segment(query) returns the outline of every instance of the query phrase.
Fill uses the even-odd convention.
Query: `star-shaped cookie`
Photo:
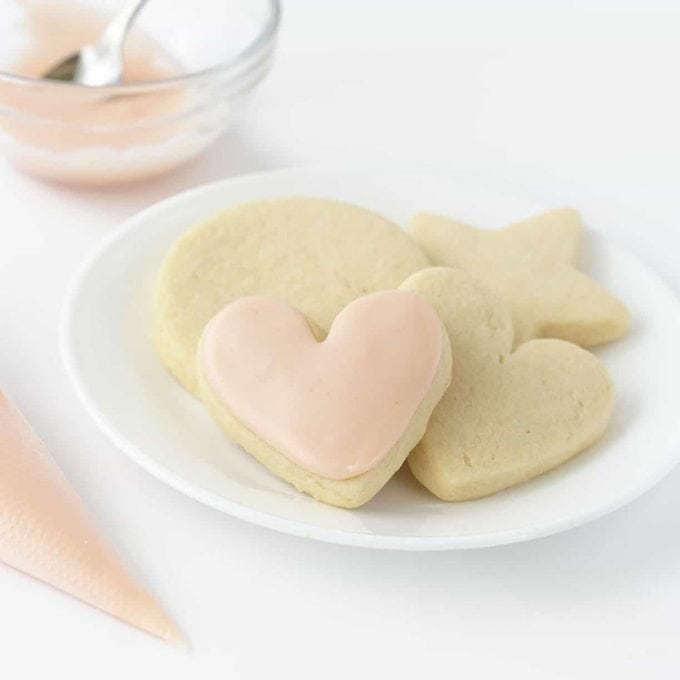
[[[483,282],[510,306],[514,328],[515,346],[534,338],[549,337],[567,340],[585,347],[606,343],[623,337],[628,331],[630,320],[628,311],[621,301],[605,290],[596,282],[575,268],[581,231],[581,221],[577,212],[567,207],[550,211],[499,230],[479,229],[446,217],[425,213],[414,216],[408,228],[409,233],[434,264],[459,268]]]

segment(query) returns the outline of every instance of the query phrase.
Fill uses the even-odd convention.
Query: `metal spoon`
[[[90,86],[99,86],[114,85],[120,82],[123,76],[123,46],[129,30],[136,17],[148,0],[128,0],[123,7],[108,24],[97,41],[83,46],[80,51],[72,55],[51,68],[43,77],[49,79],[64,81]]]

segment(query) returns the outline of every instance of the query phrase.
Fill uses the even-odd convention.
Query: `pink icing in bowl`
[[[0,5],[0,148],[18,167],[44,178],[75,184],[103,185],[133,181],[165,172],[198,155],[225,130],[255,85],[265,76],[271,65],[280,16],[278,0],[193,0],[189,3],[150,2],[139,18],[125,48],[126,70],[124,83],[113,87],[95,88],[40,79],[45,70],[95,37],[117,5],[116,0],[95,2],[56,0],[11,0]]]

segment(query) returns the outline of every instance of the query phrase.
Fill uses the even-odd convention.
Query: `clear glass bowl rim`
[[[78,90],[91,92],[94,88],[99,93],[122,94],[140,93],[169,86],[175,86],[198,81],[215,76],[228,76],[230,71],[241,74],[243,68],[271,47],[276,37],[280,23],[281,15],[281,7],[280,0],[266,0],[269,6],[268,16],[255,39],[243,49],[233,58],[226,62],[218,63],[200,70],[169,78],[93,88],[89,86],[20,75],[0,70],[0,81],[8,82],[19,85],[32,86],[39,86],[43,88],[60,88],[74,92]]]

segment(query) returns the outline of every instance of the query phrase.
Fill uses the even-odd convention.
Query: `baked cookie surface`
[[[430,264],[420,248],[397,226],[373,212],[346,203],[310,198],[287,198],[241,205],[226,210],[192,228],[176,242],[163,262],[155,288],[153,330],[155,347],[163,363],[190,392],[198,393],[195,360],[199,338],[207,322],[225,305],[244,295],[270,295],[282,299],[298,309],[314,323],[326,331],[335,316],[351,301],[368,293],[396,287],[411,273]]]
[[[462,501],[486,496],[539,475],[559,465],[596,442],[605,431],[613,409],[614,399],[613,387],[604,366],[594,355],[576,345],[557,339],[536,339],[523,344],[513,352],[512,323],[509,309],[496,295],[461,271],[436,266],[414,274],[403,284],[402,289],[418,293],[430,302],[439,315],[449,335],[453,360],[451,385],[434,411],[424,437],[408,458],[409,467],[417,479],[436,496],[449,501]]]
[[[622,302],[573,266],[577,258],[581,229],[580,217],[576,211],[564,208],[548,212],[499,230],[483,230],[442,216],[423,213],[415,216],[408,227],[408,232],[422,248],[434,264],[462,269],[483,283],[510,305],[513,320],[515,341],[517,345],[529,339],[545,337],[559,338],[587,347],[594,346],[619,339],[628,332],[630,321],[628,311]]]

